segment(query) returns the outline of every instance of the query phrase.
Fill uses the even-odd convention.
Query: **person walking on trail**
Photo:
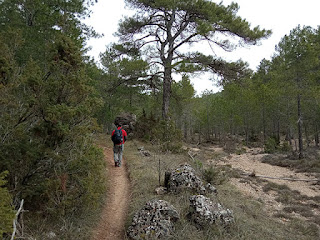
[[[114,157],[115,167],[120,167],[122,162],[122,157],[124,148],[124,144],[127,139],[127,133],[122,127],[120,123],[116,123],[116,125],[117,129],[112,132],[111,138],[114,144],[113,150],[114,154]]]

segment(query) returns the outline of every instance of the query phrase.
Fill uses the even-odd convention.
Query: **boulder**
[[[188,164],[183,164],[178,167],[178,168],[166,173],[165,179],[165,185],[170,192],[179,192],[184,189],[189,189],[193,191],[195,191],[200,194],[205,194],[206,190],[202,181],[196,174],[195,170]]]
[[[228,209],[224,209],[220,203],[215,203],[211,201],[212,200],[202,195],[194,195],[190,197],[190,211],[188,215],[191,220],[196,223],[199,227],[203,227],[209,224],[220,224],[225,227],[230,225],[230,224],[234,222],[234,219],[232,211]]]
[[[136,120],[136,115],[129,113],[122,113],[116,117],[114,123],[116,124],[120,123],[125,131],[129,134],[133,133],[137,119]]]
[[[152,200],[147,202],[143,208],[134,215],[132,222],[127,231],[128,238],[137,240],[142,239],[167,239],[170,235],[174,229],[174,223],[179,219],[179,215],[176,209],[171,205],[167,202],[163,200]]]

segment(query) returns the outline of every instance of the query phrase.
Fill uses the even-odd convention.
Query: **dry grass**
[[[140,209],[146,202],[152,199],[162,199],[167,201],[176,207],[180,214],[181,219],[177,222],[175,232],[170,239],[181,240],[202,240],[206,239],[211,240],[220,239],[237,240],[246,239],[254,240],[281,239],[306,240],[319,239],[319,228],[314,224],[296,219],[288,222],[282,222],[280,217],[289,213],[279,213],[277,217],[268,217],[263,210],[263,203],[245,196],[227,181],[218,181],[212,178],[220,175],[212,170],[206,168],[206,159],[197,159],[193,163],[186,153],[175,154],[158,152],[156,146],[151,146],[137,142],[132,141],[127,143],[125,153],[131,180],[133,184],[128,220],[126,225],[129,226],[134,213]],[[159,196],[155,194],[154,190],[159,184],[159,158],[161,163],[161,185],[163,182],[164,174],[167,169],[171,169],[176,167],[182,163],[189,162],[198,172],[200,176],[202,172],[208,172],[210,181],[221,183],[215,186],[218,190],[218,196],[210,195],[212,199],[216,198],[224,207],[234,210],[235,222],[229,229],[225,229],[219,226],[212,226],[205,229],[199,229],[191,222],[186,217],[189,207],[189,196],[192,194],[188,192],[183,192],[178,195],[170,194]],[[136,148],[142,145],[151,153],[151,157],[143,157]],[[284,188],[283,191],[288,190]]]
[[[319,149],[312,148],[308,148],[305,153],[305,158],[301,159],[298,159],[291,154],[290,153],[287,157],[283,157],[283,155],[269,155],[263,158],[261,162],[267,163],[273,165],[284,167],[288,167],[294,169],[298,172],[303,172],[314,173],[318,176],[320,177],[320,162]]]

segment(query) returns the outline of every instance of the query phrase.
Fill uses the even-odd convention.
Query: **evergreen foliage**
[[[177,152],[181,151],[182,141],[182,136],[181,131],[176,125],[173,121],[167,121],[156,119],[151,113],[148,117],[144,111],[142,115],[139,119],[135,130],[135,136],[140,139],[146,141],[159,145],[162,151],[168,151]]]
[[[246,75],[235,81],[225,83],[222,93],[206,93],[199,98],[196,113],[196,123],[203,133],[211,132],[206,136],[207,140],[213,137],[221,141],[226,140],[233,136],[242,136],[246,144],[252,144],[252,140],[265,143],[266,152],[274,152],[280,143],[287,150],[297,150],[301,158],[303,154],[303,147],[307,147],[312,144],[319,145],[319,81],[319,55],[319,29],[297,26],[288,36],[284,36],[276,48],[276,52],[271,60],[262,60],[256,72]]]
[[[6,182],[4,179],[8,172],[3,172],[1,173],[0,174],[0,237],[2,238],[4,233],[11,233],[12,231],[12,225],[14,217],[14,213],[12,205],[12,199],[10,194],[9,194],[8,190],[5,186]]]
[[[28,210],[25,225],[33,224],[35,219],[42,221],[46,218],[59,220],[59,222],[52,221],[52,227],[60,228],[63,221],[69,221],[74,222],[76,217],[80,218],[84,214],[97,209],[105,189],[105,179],[103,154],[93,143],[92,134],[99,129],[94,116],[103,104],[95,87],[97,79],[92,78],[100,74],[84,55],[85,38],[95,35],[94,31],[80,22],[80,18],[88,16],[88,8],[94,1],[85,1],[81,0],[71,1],[9,1],[5,0],[0,3],[0,49],[2,53],[0,60],[0,171],[9,171],[7,187],[15,203],[25,200],[24,209]],[[6,194],[8,193],[5,188],[1,188]],[[5,200],[4,207],[9,203]],[[9,200],[8,195],[3,196]]]

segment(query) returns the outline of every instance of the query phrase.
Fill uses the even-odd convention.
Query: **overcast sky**
[[[221,56],[219,51],[219,55],[227,60],[234,60],[241,59],[248,62],[251,69],[255,70],[263,58],[269,59],[275,51],[275,47],[284,35],[289,34],[291,30],[300,24],[310,26],[316,28],[320,23],[320,17],[319,13],[320,5],[320,0],[232,0],[224,0],[223,2],[226,6],[232,2],[238,3],[240,7],[238,14],[249,22],[253,28],[258,25],[262,28],[270,29],[274,32],[271,37],[265,40],[262,40],[260,46],[254,46],[238,49],[230,54],[225,53]],[[88,44],[92,49],[89,53],[97,62],[99,53],[104,51],[105,47],[108,43],[118,41],[113,35],[117,30],[119,20],[130,13],[129,9],[125,8],[124,0],[99,0],[92,9],[92,13],[90,18],[85,21],[90,25],[99,33],[103,33],[105,37],[90,40]],[[197,93],[200,93],[206,89],[213,90],[217,89],[212,81],[207,80],[210,76],[206,75],[205,77],[201,77],[201,80],[197,79],[192,80]],[[213,2],[221,2],[219,0]]]

